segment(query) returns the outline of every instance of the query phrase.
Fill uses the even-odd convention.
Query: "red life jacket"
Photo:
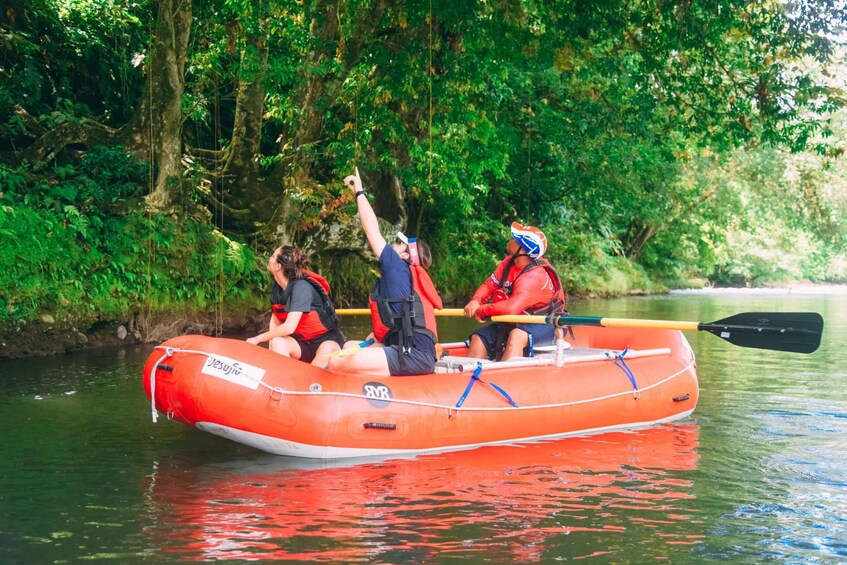
[[[317,292],[321,299],[322,304],[319,309],[303,313],[292,337],[303,340],[309,340],[324,334],[339,326],[339,320],[333,304],[329,298],[330,287],[325,278],[314,272],[304,269],[302,279],[292,279],[288,285],[294,284],[301,280],[308,282]],[[282,299],[283,290],[275,281],[272,292],[272,311],[280,323],[284,323],[288,315],[285,304]]]
[[[498,283],[498,288],[491,296],[491,302],[496,302],[507,299],[513,292],[513,286],[519,277],[525,273],[537,267],[544,268],[554,287],[554,297],[549,303],[525,309],[525,314],[536,315],[547,315],[557,312],[566,312],[566,298],[560,278],[558,274],[549,262],[541,258],[533,259],[517,274],[513,280],[509,281],[510,271],[514,265],[515,255],[504,259],[505,265]]]
[[[419,266],[410,265],[412,292],[409,296],[396,298],[385,298],[378,295],[379,281],[373,288],[369,297],[372,325],[376,339],[387,345],[400,345],[407,348],[412,334],[417,333],[430,337],[434,343],[438,341],[434,309],[443,307],[442,302],[426,270]],[[402,311],[398,313],[391,309],[391,304],[402,304]]]

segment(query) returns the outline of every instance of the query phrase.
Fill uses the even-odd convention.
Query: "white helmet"
[[[539,229],[533,226],[525,226],[516,222],[511,223],[511,235],[530,258],[536,259],[541,257],[546,252],[547,246],[547,239],[543,232]]]

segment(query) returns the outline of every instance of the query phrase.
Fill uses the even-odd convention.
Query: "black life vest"
[[[369,297],[373,330],[376,338],[386,345],[399,345],[405,348],[409,348],[411,336],[416,333],[427,336],[435,343],[437,339],[433,300],[438,300],[440,307],[440,299],[431,280],[425,270],[418,266],[409,266],[412,293],[406,297],[386,298],[379,295],[379,280],[374,286]],[[392,304],[401,304],[401,312],[395,312],[392,308]]]
[[[317,309],[305,313],[292,336],[298,339],[309,340],[338,327],[340,322],[328,293],[330,289],[328,282],[321,276],[311,271],[304,270],[302,279],[292,279],[288,285],[295,284],[301,280],[308,282],[316,291],[321,300],[321,306]],[[284,323],[288,315],[283,297],[284,290],[278,283],[274,282],[272,293],[272,310],[280,323]]]

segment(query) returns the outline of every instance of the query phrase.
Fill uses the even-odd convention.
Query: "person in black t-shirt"
[[[271,351],[322,367],[326,365],[327,355],[340,349],[346,339],[339,329],[338,318],[328,295],[330,286],[320,275],[306,269],[310,261],[310,257],[297,247],[283,246],[273,252],[267,267],[274,280],[272,292],[272,314],[269,325],[269,330],[245,341],[255,345],[268,342]]]

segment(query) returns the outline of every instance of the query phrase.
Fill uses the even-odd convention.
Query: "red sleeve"
[[[510,258],[507,257],[503,260],[502,260],[495,270],[480,286],[475,292],[470,300],[475,300],[482,304],[499,288],[499,283],[506,264]]]
[[[477,311],[477,315],[484,318],[499,315],[522,314],[529,308],[549,303],[553,296],[553,291],[548,282],[549,278],[544,268],[535,268],[519,276],[514,284],[512,294],[507,299],[494,303],[482,305]]]
[[[492,280],[490,276],[475,292],[470,300],[475,300],[482,304],[488,299],[497,287],[497,286]]]

